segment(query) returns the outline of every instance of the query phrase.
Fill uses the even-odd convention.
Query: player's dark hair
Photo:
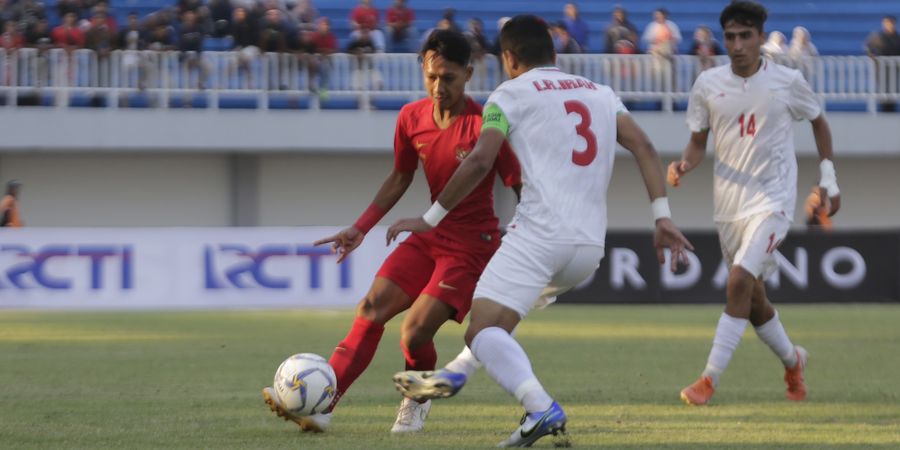
[[[531,67],[553,64],[555,60],[555,53],[552,39],[550,35],[547,23],[542,19],[533,15],[517,15],[508,21],[501,30],[500,41],[502,50],[511,52],[523,64]]]
[[[727,6],[722,12],[720,16],[720,26],[724,29],[728,23],[733,22],[737,24],[756,28],[761,34],[763,31],[763,26],[767,18],[767,11],[765,7],[756,2],[744,0],[736,0]]]
[[[431,51],[447,60],[455,63],[463,67],[469,66],[472,51],[469,42],[463,34],[459,32],[451,30],[434,30],[428,37],[421,49],[420,54],[420,58],[424,58],[427,52]]]

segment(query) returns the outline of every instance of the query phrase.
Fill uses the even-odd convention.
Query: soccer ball
[[[310,353],[300,353],[287,358],[278,368],[275,374],[273,386],[279,401],[283,408],[295,416],[306,416],[320,413],[330,405],[336,392],[336,379],[333,369],[323,357]]]

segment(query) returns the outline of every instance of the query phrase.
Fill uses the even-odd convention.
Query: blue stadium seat
[[[173,94],[169,100],[169,108],[189,108],[202,109],[208,107],[208,99],[206,94],[189,94],[185,95]]]
[[[327,110],[354,110],[359,108],[359,99],[355,96],[351,97],[332,97],[326,100],[320,102],[320,108]]]
[[[269,101],[269,109],[284,110],[296,110],[309,109],[311,101],[309,96],[303,95],[305,96],[279,94],[269,95],[268,103]]]
[[[399,111],[405,104],[409,103],[409,99],[402,97],[373,97],[371,100],[371,105],[373,109],[384,110],[394,110]]]
[[[76,107],[103,107],[107,106],[107,97],[101,94],[87,93],[76,93],[71,95],[69,102],[69,106]]]
[[[258,97],[254,95],[253,96],[241,95],[221,95],[218,100],[218,107],[221,109],[254,109],[258,108]]]

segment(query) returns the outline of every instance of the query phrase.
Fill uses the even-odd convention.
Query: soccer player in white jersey
[[[727,303],[719,321],[705,370],[697,381],[681,391],[681,398],[689,404],[704,405],[710,400],[749,322],[759,336],[784,363],[788,399],[799,401],[807,397],[803,374],[808,356],[803,347],[792,345],[777,314],[767,297],[763,280],[776,269],[774,253],[787,234],[795,210],[797,166],[793,143],[792,121],[805,119],[811,121],[820,160],[820,185],[828,193],[832,215],[839,209],[840,199],[832,158],[832,142],[829,127],[816,98],[800,72],[760,57],[760,48],[766,39],[762,28],[768,14],[762,5],[748,1],[735,1],[722,11],[720,21],[731,63],[705,71],[696,80],[689,99],[687,122],[692,134],[681,160],[670,164],[667,176],[671,185],[678,186],[682,177],[702,162],[710,131],[714,136],[715,159],[714,176],[714,216],[724,257],[730,268],[726,290]]]
[[[632,152],[637,161],[652,204],[656,227],[654,241],[661,264],[665,247],[672,251],[672,265],[685,260],[684,250],[692,247],[671,221],[666,197],[663,167],[653,147],[611,89],[554,68],[555,55],[546,22],[534,16],[518,16],[507,22],[500,33],[504,67],[510,78],[491,95],[484,110],[482,132],[473,152],[464,160],[428,212],[423,217],[400,220],[388,229],[389,242],[402,231],[425,232],[435,226],[487,173],[504,141],[508,139],[521,165],[523,184],[520,203],[499,249],[488,264],[475,289],[470,322],[465,337],[468,346],[493,379],[520,401],[526,411],[520,426],[501,446],[528,446],[544,435],[565,433],[566,415],[536,378],[527,355],[510,333],[540,298],[549,300],[587,278],[597,267],[603,255],[606,226],[606,193],[613,165],[616,141]],[[418,395],[437,398],[454,394],[461,388],[466,378],[445,369],[432,373],[402,373],[397,376],[414,383],[423,379],[439,380],[431,391],[417,391]]]

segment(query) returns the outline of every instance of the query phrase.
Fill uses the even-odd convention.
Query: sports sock
[[[344,340],[339,343],[331,357],[329,363],[335,371],[337,387],[335,398],[328,409],[329,413],[338,402],[342,396],[352,384],[364,371],[370,363],[376,351],[384,330],[383,325],[378,324],[361,317],[357,317]]]
[[[430,341],[411,350],[401,343],[401,348],[404,354],[406,363],[406,370],[427,371],[434,370],[437,360],[437,353],[433,341]]]
[[[776,311],[774,316],[767,323],[755,328],[756,333],[761,340],[768,345],[773,352],[780,358],[785,367],[791,368],[795,366],[797,362],[796,352],[792,343],[788,337]]]
[[[445,369],[452,372],[464,374],[468,378],[472,376],[482,365],[477,359],[467,345],[454,359],[444,366]]]
[[[718,385],[719,377],[727,367],[741,339],[749,320],[732,317],[723,312],[718,323],[713,343],[703,375],[711,378],[714,386]]]
[[[516,397],[529,413],[547,410],[552,404],[553,400],[543,388],[535,376],[528,357],[522,348],[509,333],[498,327],[490,327],[482,330],[473,339],[471,349],[476,358],[481,361],[489,375],[504,388],[507,392]]]

